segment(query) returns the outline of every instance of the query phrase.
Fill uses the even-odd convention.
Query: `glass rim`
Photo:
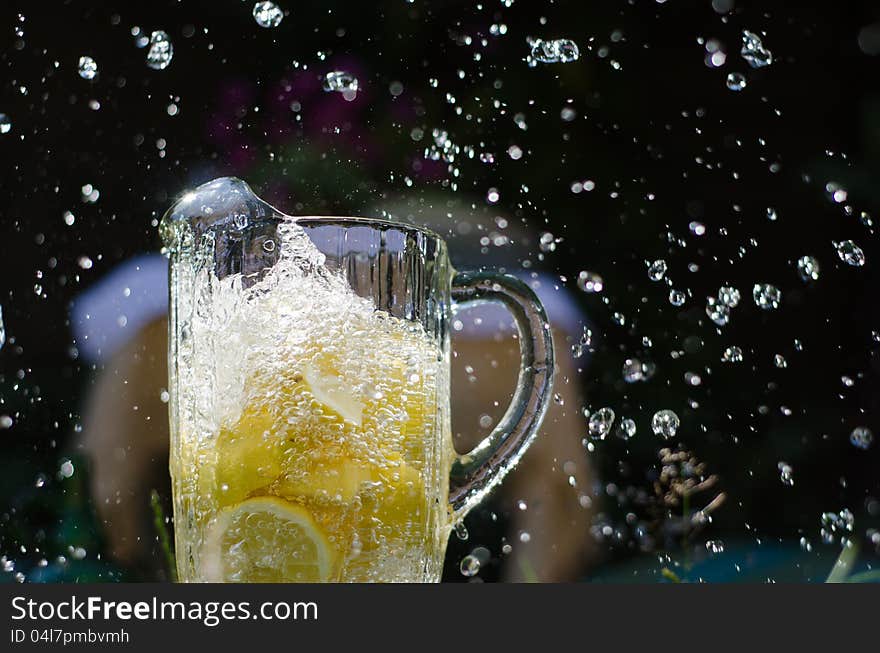
[[[308,226],[317,225],[336,225],[372,227],[380,229],[388,229],[392,228],[412,232],[419,232],[441,242],[445,243],[444,237],[430,228],[386,218],[375,218],[359,216],[304,215],[295,216],[284,214],[285,219],[291,219],[294,223]]]

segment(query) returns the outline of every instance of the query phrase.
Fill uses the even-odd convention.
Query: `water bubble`
[[[481,566],[480,560],[476,556],[469,554],[462,559],[459,566],[460,571],[463,576],[472,577],[479,573]]]
[[[684,376],[684,379],[687,384],[691,386],[697,386],[701,385],[702,381],[702,377],[698,374],[693,372],[687,371]]]
[[[841,261],[846,263],[851,266],[860,267],[864,265],[865,261],[864,251],[851,240],[846,240],[833,243],[836,250]]]
[[[744,75],[738,72],[732,72],[727,75],[726,82],[727,88],[733,91],[741,91],[746,87],[747,81]]]
[[[344,71],[336,70],[327,73],[324,80],[323,89],[328,92],[336,92],[341,93],[346,100],[350,101],[354,99],[359,89],[359,83],[356,77],[350,73]]]
[[[667,265],[666,261],[662,259],[658,259],[649,265],[648,270],[649,278],[653,281],[661,281],[667,272]]]
[[[706,310],[705,310],[708,317],[718,326],[724,326],[729,322],[730,314],[730,307],[726,304],[711,296],[707,298]]]
[[[778,215],[774,207],[767,207],[766,212],[767,219],[770,221],[775,221],[778,219]]]
[[[789,464],[784,461],[779,461],[777,466],[780,474],[780,479],[784,485],[790,487],[794,486],[793,469]]]
[[[3,318],[3,313],[2,306],[0,306],[0,349],[2,349],[5,344],[6,340],[6,333],[5,324]]]
[[[468,531],[465,524],[461,521],[455,523],[453,529],[457,538],[461,541],[467,541],[469,537]]]
[[[874,440],[874,436],[872,432],[869,428],[860,426],[853,429],[850,435],[850,443],[854,446],[862,450],[866,450],[870,448]]]
[[[776,354],[774,357],[774,365],[778,368],[783,369],[787,368],[787,361],[784,356],[780,354]]]
[[[812,544],[809,539],[805,537],[801,537],[799,542],[802,549],[807,552],[812,552]]]
[[[718,300],[729,308],[734,308],[738,306],[741,298],[741,294],[735,287],[727,286],[721,286],[718,291]]]
[[[753,288],[753,299],[756,305],[763,310],[773,310],[778,308],[781,301],[781,290],[770,284],[755,284]]]
[[[710,540],[705,543],[707,551],[712,554],[719,554],[724,552],[724,543],[720,540]]]
[[[565,122],[571,122],[576,118],[577,114],[576,110],[570,107],[564,107],[560,112],[560,118]]]
[[[169,66],[173,57],[173,46],[167,33],[161,30],[151,32],[150,45],[146,59],[148,66],[156,70],[163,70]]]
[[[620,326],[624,326],[626,323],[626,319],[625,315],[619,312],[614,312],[612,315],[612,320],[616,325]]]
[[[590,416],[588,424],[589,434],[592,438],[604,440],[610,431],[615,419],[615,413],[610,407],[605,407],[598,410]]]
[[[582,271],[578,274],[577,283],[578,287],[583,291],[587,293],[600,293],[604,288],[604,282],[602,277],[596,273],[588,271]]]
[[[671,289],[669,293],[669,302],[674,306],[679,307],[683,305],[686,301],[686,295],[683,291],[675,289]]]
[[[264,1],[255,3],[253,10],[253,16],[256,22],[260,27],[267,28],[273,28],[278,26],[281,22],[284,16],[283,10],[276,4],[270,1]]]
[[[620,422],[616,431],[618,437],[624,440],[629,440],[635,435],[637,430],[636,423],[631,418],[623,418]]]
[[[566,39],[545,40],[541,39],[527,39],[531,47],[529,56],[527,58],[527,62],[530,67],[534,67],[538,63],[566,63],[576,61],[579,57],[579,48],[572,40]]]
[[[773,60],[772,53],[764,47],[759,36],[747,30],[743,30],[741,55],[752,68],[760,68],[772,64]]]
[[[12,122],[8,115],[4,113],[0,113],[0,134],[5,134],[10,132],[12,127]]]
[[[807,282],[819,280],[820,266],[818,260],[812,256],[806,255],[798,259],[797,264],[798,273],[802,281]]]
[[[664,409],[655,413],[650,424],[655,435],[659,435],[666,439],[674,437],[680,425],[680,420],[676,413],[668,409]]]
[[[89,56],[80,56],[78,63],[78,72],[80,77],[87,80],[91,80],[95,78],[98,72],[98,68],[97,64],[93,58]]]
[[[11,416],[5,414],[0,416],[0,429],[8,429],[12,427],[14,423],[14,421]]]

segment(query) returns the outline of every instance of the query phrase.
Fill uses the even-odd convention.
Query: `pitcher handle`
[[[521,360],[517,385],[507,410],[492,432],[469,452],[458,456],[452,466],[449,493],[453,523],[457,523],[491,491],[517,463],[535,438],[550,402],[554,372],[554,358],[551,331],[543,305],[531,289],[514,276],[489,272],[457,272],[452,281],[452,300],[457,305],[491,302],[499,302],[505,305],[515,319],[519,336]]]

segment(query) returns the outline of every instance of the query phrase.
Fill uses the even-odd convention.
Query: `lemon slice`
[[[343,418],[359,427],[362,426],[364,404],[354,395],[341,377],[328,370],[327,374],[311,366],[305,366],[303,371],[306,382],[311,392],[317,401],[333,410]]]
[[[314,521],[308,511],[299,506],[274,497],[259,497],[250,499],[220,511],[208,528],[201,551],[202,579],[207,582],[323,582],[329,579],[333,564],[334,552],[323,531]]]

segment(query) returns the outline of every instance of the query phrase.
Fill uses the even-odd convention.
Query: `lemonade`
[[[356,295],[342,276],[324,267],[324,258],[294,222],[279,225],[273,242],[278,254],[274,265],[254,280],[235,273],[218,280],[211,265],[171,267],[178,288],[173,323],[180,332],[172,372],[172,456],[178,572],[184,581],[245,582],[399,581],[435,577],[439,572],[448,531],[448,476],[453,454],[444,405],[438,395],[448,362],[421,325],[375,309],[372,301]],[[437,452],[438,431],[444,433]]]

